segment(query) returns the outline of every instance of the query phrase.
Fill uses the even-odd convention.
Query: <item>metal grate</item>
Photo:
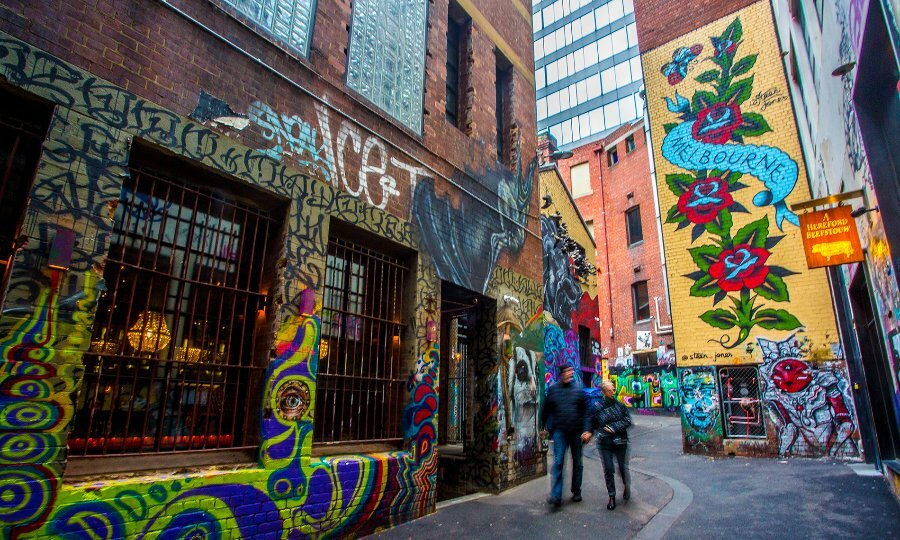
[[[317,385],[316,416],[314,438],[315,444],[338,444],[360,442],[398,442],[402,440],[400,409],[406,382],[401,367],[401,336],[404,326],[401,322],[403,311],[403,287],[408,269],[401,260],[344,239],[331,238],[328,247],[322,315],[322,338]]]
[[[275,226],[272,216],[223,190],[217,178],[215,193],[168,176],[133,167],[117,206],[109,256],[103,276],[107,290],[100,295],[90,350],[85,356],[85,377],[77,402],[74,430],[69,440],[70,455],[115,455],[250,447],[254,442],[258,389],[266,368],[256,359],[264,354],[256,342],[259,331],[266,326],[266,294],[261,290],[267,265],[273,258],[266,255]]]
[[[0,156],[0,208],[5,209],[0,216],[0,291],[0,306],[2,306],[16,249],[21,245],[18,239],[27,206],[27,202],[49,120],[50,112],[40,105],[29,102],[3,92],[0,96]]]
[[[464,444],[466,437],[465,427],[467,423],[467,404],[469,371],[468,336],[469,331],[465,325],[466,317],[454,317],[450,320],[449,345],[449,359],[446,371],[446,379],[442,382],[441,389],[446,388],[446,414],[444,420],[442,443],[449,444]]]
[[[719,373],[725,431],[726,437],[739,438],[757,438],[766,436],[766,432],[760,399],[758,369],[752,366],[720,368]]]

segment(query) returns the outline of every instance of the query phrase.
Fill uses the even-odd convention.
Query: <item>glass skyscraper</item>
[[[634,14],[634,0],[532,0],[534,35],[538,131],[543,133],[549,129],[561,148],[570,148],[600,139],[621,125],[643,115],[643,100],[640,94],[643,84]]]

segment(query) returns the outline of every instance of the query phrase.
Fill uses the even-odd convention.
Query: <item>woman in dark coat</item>
[[[623,484],[623,499],[627,501],[630,497],[630,479],[627,463],[627,457],[628,439],[627,430],[632,424],[628,408],[616,399],[613,384],[609,381],[604,381],[601,386],[604,397],[603,401],[591,410],[591,429],[598,434],[598,448],[602,458],[605,481],[609,497],[607,509],[612,511],[616,506],[615,498],[616,492],[614,477],[615,472],[613,458],[615,458]]]

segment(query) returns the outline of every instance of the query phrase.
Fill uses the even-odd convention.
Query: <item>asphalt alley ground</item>
[[[566,499],[561,509],[553,512],[545,501],[549,491],[549,475],[496,495],[481,496],[459,502],[448,501],[433,514],[375,535],[380,539],[532,538],[665,538],[669,539],[720,538],[900,538],[900,508],[881,476],[861,476],[845,463],[820,459],[788,459],[710,458],[681,454],[680,420],[675,417],[634,415],[635,425],[631,432],[632,500],[608,512],[601,463],[594,444],[585,449],[584,500],[578,504]],[[568,470],[564,492],[568,496]]]

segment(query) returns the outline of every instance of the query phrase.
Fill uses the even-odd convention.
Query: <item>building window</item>
[[[49,106],[23,99],[0,89],[0,168],[4,173],[0,180],[0,205],[4,210],[0,215],[0,270],[2,277],[0,284],[0,307],[3,303],[24,219],[33,180],[52,112]]]
[[[633,312],[635,321],[642,321],[650,319],[650,308],[647,284],[647,281],[640,281],[632,284],[632,288]]]
[[[617,149],[614,145],[613,147],[607,150],[608,166],[612,166],[618,163],[618,158]]]
[[[360,242],[362,232],[332,221],[328,245],[322,313],[322,335],[326,353],[320,353],[314,431],[314,444],[329,445],[366,442],[396,444],[402,441],[400,414],[405,388],[405,375],[401,368],[401,338],[405,329],[404,292],[408,270],[405,257],[395,253],[399,248],[390,246],[380,249],[375,238]]]
[[[422,122],[425,58],[427,0],[356,0],[353,5],[347,66],[347,85],[411,130],[418,134],[422,133]]]
[[[719,370],[719,375],[725,433],[725,437],[740,438],[762,438],[766,436],[766,430],[764,422],[760,397],[758,370],[755,366],[725,367]]]
[[[625,140],[626,150],[626,154],[631,152],[634,151],[636,146],[635,141],[634,135],[628,135]]]
[[[572,196],[576,198],[591,194],[592,192],[590,182],[589,164],[586,162],[573,166],[570,170],[570,175],[572,184]]]
[[[464,80],[468,76],[467,53],[467,35],[471,20],[456,3],[450,2],[448,16],[447,44],[445,113],[447,121],[460,128],[465,123],[462,117],[463,109],[462,97],[460,93],[460,88],[464,88]]]
[[[626,223],[626,229],[628,245],[631,246],[643,241],[641,218],[639,206],[635,206],[625,211]]]
[[[280,227],[271,209],[255,203],[230,182],[138,146],[132,152],[130,168],[114,215],[110,249],[103,276],[106,290],[99,295],[90,349],[84,356],[84,381],[77,397],[74,427],[69,440],[69,456],[143,454],[253,448],[257,443],[257,414],[267,361],[269,327],[266,291],[271,289]]]
[[[227,5],[240,14],[251,20],[255,26],[282,42],[303,56],[308,56],[316,4],[315,0],[221,0]]]
[[[508,151],[507,140],[512,120],[511,100],[512,96],[512,81],[513,69],[511,63],[497,50],[496,55],[495,93],[496,99],[495,107],[497,159],[500,163],[508,165],[510,161],[507,155]]]

